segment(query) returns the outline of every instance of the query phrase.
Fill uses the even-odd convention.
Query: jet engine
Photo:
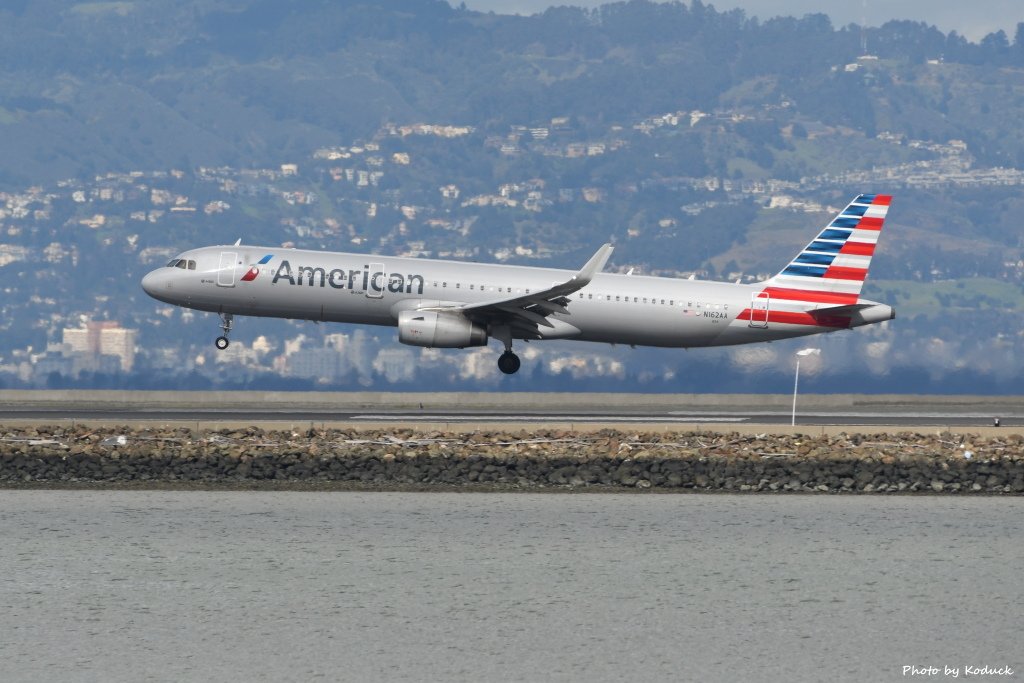
[[[488,338],[486,330],[460,314],[418,310],[406,310],[400,312],[398,321],[399,341],[409,345],[436,348],[459,348],[487,345]]]

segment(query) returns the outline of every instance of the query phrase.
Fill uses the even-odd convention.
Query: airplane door
[[[366,291],[367,298],[382,298],[386,289],[387,283],[387,276],[383,263],[371,263],[369,266],[369,285]]]
[[[770,297],[768,293],[764,292],[756,292],[752,294],[750,321],[749,320],[749,327],[756,328],[768,328],[768,319],[770,304]]]
[[[235,287],[235,269],[237,261],[237,252],[221,252],[217,275],[217,285],[223,287]]]

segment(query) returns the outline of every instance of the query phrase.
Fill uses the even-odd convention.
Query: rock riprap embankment
[[[371,429],[294,431],[161,429],[111,428],[96,429],[81,425],[0,429],[0,486],[152,486],[408,489],[450,488],[616,490],[634,489],[766,492],[896,492],[1024,494],[1024,436],[1013,434],[997,437],[944,434],[747,435],[711,432],[641,433],[613,429],[586,433],[554,431],[527,434],[511,430],[455,433]]]

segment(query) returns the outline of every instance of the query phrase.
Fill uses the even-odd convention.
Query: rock
[[[942,494],[996,492],[1024,494],[1024,439],[1010,434],[999,440],[965,439],[976,456],[970,460],[933,436],[912,435],[764,436],[752,439],[710,432],[629,434],[607,429],[596,434],[561,432],[525,434],[495,430],[485,432],[416,434],[412,429],[266,431],[254,428],[194,432],[186,428],[133,430],[129,427],[94,428],[76,427],[42,426],[20,431],[0,428],[0,480],[15,486],[28,475],[34,483],[76,480],[100,482],[143,481],[265,481],[269,482],[362,481],[375,487],[408,484],[466,484],[544,488],[551,485],[579,488],[596,485],[638,488],[764,491],[856,491],[875,493],[923,490]]]

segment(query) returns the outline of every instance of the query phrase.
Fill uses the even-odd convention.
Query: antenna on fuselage
[[[240,246],[241,242],[241,238],[238,238],[234,244],[234,246]]]

